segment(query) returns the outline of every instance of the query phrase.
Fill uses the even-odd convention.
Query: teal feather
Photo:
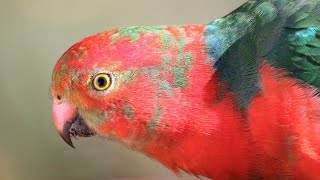
[[[207,43],[208,50],[214,60],[216,70],[220,75],[222,81],[227,81],[230,85],[230,90],[237,94],[239,104],[242,108],[246,108],[250,103],[252,98],[256,95],[260,88],[260,84],[259,69],[261,62],[265,59],[274,66],[288,71],[291,76],[316,87],[320,90],[320,4],[320,0],[251,0],[246,3],[234,11],[223,18],[212,22],[207,25],[205,36]]]

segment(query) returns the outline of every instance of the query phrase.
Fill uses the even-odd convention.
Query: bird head
[[[71,136],[91,136],[96,134],[103,135],[123,141],[134,141],[146,133],[145,129],[158,125],[157,121],[160,117],[160,108],[163,114],[169,108],[163,108],[165,101],[170,101],[175,99],[174,93],[178,94],[188,84],[186,74],[194,57],[189,51],[184,54],[185,48],[193,49],[187,46],[188,38],[191,34],[202,34],[203,26],[195,26],[186,30],[179,27],[170,27],[160,26],[148,27],[131,27],[111,30],[88,37],[77,43],[65,52],[55,65],[52,77],[51,92],[53,99],[53,116],[56,128],[59,133],[66,143],[73,147]]]

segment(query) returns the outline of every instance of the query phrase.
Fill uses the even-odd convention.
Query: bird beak
[[[76,106],[70,103],[63,101],[59,100],[55,97],[53,100],[52,110],[55,127],[62,138],[67,144],[74,148],[74,146],[71,139],[71,136],[76,138],[78,136],[83,137],[87,137],[92,136],[96,134],[95,131],[88,127],[88,126],[82,118],[78,114]]]

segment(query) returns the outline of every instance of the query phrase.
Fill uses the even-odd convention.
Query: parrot
[[[307,180],[320,179],[320,0],[250,0],[223,17],[204,24],[132,26],[111,29],[85,38],[68,49],[60,58],[53,69],[50,91],[52,98],[52,110],[54,125],[64,141],[73,148],[72,138],[98,136],[117,142],[132,150],[140,152],[157,161],[170,170],[178,175],[185,172],[195,177],[219,180],[234,179],[244,180],[249,179],[280,179]]]

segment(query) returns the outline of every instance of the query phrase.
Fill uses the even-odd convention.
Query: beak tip
[[[72,124],[72,122],[68,121],[64,126],[62,131],[59,133],[62,138],[67,144],[73,148],[75,148],[71,139],[71,138],[69,130]]]
[[[62,139],[66,142],[64,143],[67,143],[70,147],[75,148],[71,139],[69,135],[67,136],[65,136],[61,135]]]

